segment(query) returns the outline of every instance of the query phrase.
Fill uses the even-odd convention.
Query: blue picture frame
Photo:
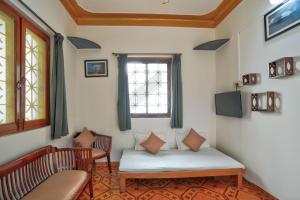
[[[300,24],[300,0],[289,0],[277,6],[266,14],[264,15],[265,35],[265,41],[267,41],[289,30],[294,28]]]
[[[84,61],[85,65],[85,76],[86,78],[97,77],[108,77],[108,61],[107,59],[104,59],[100,60],[86,60]]]

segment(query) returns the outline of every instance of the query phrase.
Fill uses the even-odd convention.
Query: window
[[[2,11],[0,11],[0,124],[7,124],[15,122],[15,86],[14,88],[15,82],[15,76],[14,78],[15,71],[14,64],[15,66],[14,52],[15,54],[14,47],[14,31],[15,33],[14,24],[14,18],[6,14]]]
[[[127,66],[128,76],[130,107],[132,117],[170,117],[170,72],[171,58],[128,58]]]
[[[2,135],[30,129],[37,128],[49,125],[49,37],[37,27],[23,17],[16,11],[2,1],[0,3],[0,135]]]

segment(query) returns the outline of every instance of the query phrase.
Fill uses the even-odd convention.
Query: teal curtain
[[[172,99],[172,104],[171,123],[171,127],[174,128],[182,128],[183,126],[183,121],[182,94],[182,86],[181,67],[181,55],[179,54],[175,54],[174,56],[173,54],[172,73]]]
[[[118,71],[119,69],[118,76],[118,117],[119,129],[122,131],[130,130],[131,128],[130,106],[129,97],[128,79],[127,68],[127,59],[128,55],[126,54],[121,54],[119,55],[118,56]]]
[[[63,43],[64,38],[60,33],[54,35],[54,42],[53,49],[54,47],[53,56],[52,76],[51,89],[51,133],[52,139],[56,139],[69,134],[68,126],[67,113],[66,97],[65,80],[64,66]]]

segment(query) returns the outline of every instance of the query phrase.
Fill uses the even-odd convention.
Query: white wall
[[[215,52],[208,52],[192,51],[193,47],[203,42],[208,41],[214,38],[214,29],[171,28],[149,27],[102,27],[80,26],[76,35],[85,37],[100,44],[103,49],[94,51],[89,50],[83,51],[78,51],[78,56],[76,68],[76,90],[77,94],[75,99],[77,116],[75,126],[77,130],[81,130],[84,125],[99,132],[111,135],[113,138],[113,151],[112,149],[113,160],[119,160],[122,149],[132,147],[134,142],[133,137],[133,133],[164,132],[170,134],[171,140],[175,146],[174,132],[181,132],[189,129],[192,127],[199,131],[203,131],[212,145],[215,145],[215,115],[213,111],[213,95],[215,91]],[[118,74],[116,57],[112,56],[112,52],[148,52],[159,53],[163,52],[176,53],[182,53],[183,104],[184,120],[184,128],[181,130],[172,130],[170,127],[170,119],[132,119],[132,131],[120,132],[118,127],[117,118],[117,76]],[[105,78],[84,78],[84,59],[108,59],[109,64],[109,77]]]
[[[218,51],[216,55],[212,52],[193,51],[192,48],[198,44],[215,38],[215,29],[168,28],[150,27],[94,27],[86,26],[76,27],[73,21],[58,0],[26,0],[24,1],[57,31],[65,35],[73,35],[82,36],[97,42],[104,47],[99,51],[75,51],[67,40],[64,44],[65,62],[69,124],[71,134],[85,126],[98,131],[113,136],[113,160],[119,160],[122,148],[131,148],[133,144],[133,133],[142,133],[152,131],[169,133],[171,139],[174,132],[183,132],[193,127],[199,131],[203,131],[211,144],[215,145],[217,132],[217,147],[241,161],[248,167],[246,177],[281,199],[286,200],[294,200],[299,199],[297,184],[300,174],[300,162],[297,154],[300,149],[298,142],[300,138],[298,133],[299,129],[298,116],[300,110],[297,104],[300,99],[298,92],[300,83],[299,75],[287,79],[277,80],[268,80],[268,62],[284,56],[299,55],[300,27],[294,29],[265,43],[263,36],[263,14],[270,10],[271,6],[268,1],[254,0],[243,1],[216,29],[216,38],[231,37],[230,43]],[[184,128],[180,130],[170,130],[169,119],[132,119],[133,130],[122,133],[118,130],[116,109],[117,101],[117,67],[116,58],[111,55],[112,52],[183,52],[182,61],[183,91],[184,101]],[[58,140],[50,141],[50,129],[48,127],[31,131],[0,137],[0,163],[3,163],[33,149],[49,144],[60,146],[69,146],[72,140],[71,135]],[[240,79],[242,74],[251,72],[260,73],[262,77],[262,83],[255,86],[250,86],[242,88],[245,114],[244,119],[237,119],[222,117],[214,117],[213,95],[216,89],[220,91],[233,90],[233,81]],[[251,92],[259,92],[268,90],[275,90],[282,94],[282,112],[278,114],[270,114],[255,112],[250,112],[249,100]],[[86,59],[109,59],[109,78],[84,78],[84,67],[82,62]]]
[[[37,129],[30,131],[0,137],[0,164],[17,157],[25,153],[48,144],[52,144],[58,146],[65,146],[70,145],[71,141],[70,136],[57,140],[50,140],[50,126],[45,128]],[[51,26],[58,32],[59,32],[65,36],[76,31],[76,27],[75,24],[71,18],[68,13],[66,13],[64,8],[58,0],[45,0],[37,2],[36,0],[25,0],[24,2],[27,4],[36,12]],[[73,99],[74,98],[75,90],[74,84],[75,80],[74,78],[75,74],[74,67],[76,62],[73,57],[76,57],[76,52],[72,46],[66,40],[64,43],[65,67],[65,74],[66,81],[69,127],[70,132],[74,132],[74,126],[75,116],[73,107],[75,107]],[[18,2],[15,0],[10,0],[10,2]]]
[[[175,146],[174,132],[184,132],[192,127],[204,134],[212,145],[215,145],[215,116],[213,110],[213,95],[215,91],[215,53],[194,51],[191,49],[196,45],[214,38],[214,29],[165,28],[145,27],[90,27],[86,26],[76,27],[73,21],[58,0],[45,0],[37,2],[36,0],[24,0],[28,5],[58,32],[66,36],[71,35],[82,36],[97,42],[102,45],[102,50],[90,51],[92,50],[78,51],[66,40],[64,46],[68,112],[70,135],[61,139],[51,141],[50,136],[50,131],[49,127],[7,136],[0,137],[0,163],[3,163],[29,151],[48,144],[52,144],[56,146],[70,146],[72,141],[72,134],[86,126],[97,131],[113,136],[113,160],[119,160],[123,148],[129,148],[133,146],[133,133],[146,133],[150,131],[170,133],[170,139]],[[184,128],[180,130],[171,130],[170,125],[170,119],[132,119],[133,130],[123,133],[119,131],[117,121],[117,64],[116,59],[111,52],[174,52],[183,53],[182,58],[183,91],[184,101]],[[84,59],[109,59],[109,78],[84,78],[84,70],[83,63]],[[8,0],[14,2],[17,0]]]
[[[217,148],[233,156],[243,162],[247,168],[246,178],[254,182],[280,199],[285,200],[296,200],[300,199],[298,183],[300,176],[300,162],[298,153],[300,152],[299,118],[300,108],[297,103],[300,102],[299,88],[300,84],[300,74],[290,78],[275,80],[268,79],[268,64],[269,62],[285,56],[300,56],[300,26],[267,42],[264,41],[263,15],[273,8],[267,1],[257,0],[245,0],[216,28],[216,38],[226,37],[230,37],[231,41],[228,45],[217,52],[216,66],[217,88],[218,91],[224,91],[233,90],[233,82],[241,78],[242,75],[248,73],[260,73],[262,78],[262,82],[254,86],[246,86],[242,89],[243,95],[245,115],[243,119],[238,119],[222,117],[217,117]],[[255,92],[262,92],[267,90],[280,92],[282,99],[282,111],[278,114],[254,112],[250,112],[250,93]]]

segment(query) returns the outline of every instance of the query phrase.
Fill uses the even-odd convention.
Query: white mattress
[[[122,157],[120,161],[119,171],[124,172],[151,172],[180,171],[203,170],[218,169],[241,168],[245,168],[244,165],[235,160],[221,152],[213,148],[203,148],[198,152],[194,152],[187,150],[175,150],[161,151],[157,154],[153,155],[144,151],[128,150],[124,150]]]

